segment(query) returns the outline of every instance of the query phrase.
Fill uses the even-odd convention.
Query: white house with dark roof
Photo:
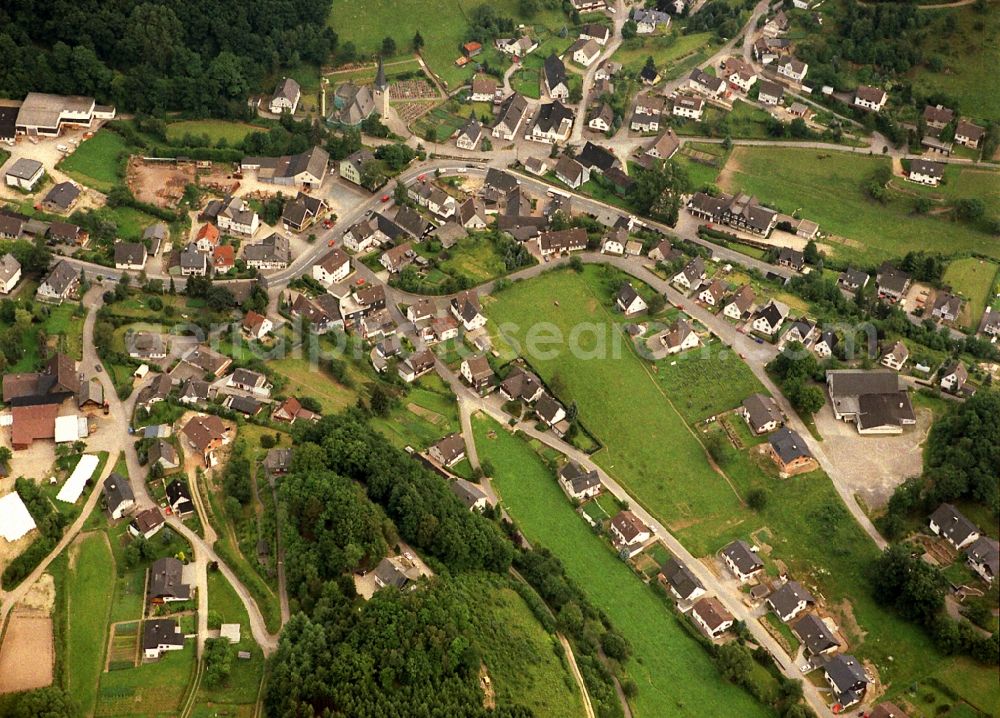
[[[748,318],[753,308],[756,297],[755,290],[748,284],[742,287],[734,294],[730,298],[723,308],[723,315],[738,321],[743,320]]]
[[[815,600],[811,593],[807,590],[797,581],[788,581],[770,595],[767,599],[768,606],[779,618],[783,622],[788,623],[810,606],[815,604]]]
[[[7,186],[16,187],[22,190],[30,192],[41,179],[45,172],[44,167],[41,162],[33,159],[22,157],[12,163],[5,172],[5,181]]]
[[[743,583],[747,582],[764,569],[764,564],[758,556],[747,543],[737,539],[722,549],[721,555],[724,562],[733,575]]]
[[[15,288],[21,277],[22,272],[20,263],[12,254],[6,253],[0,260],[0,294],[8,294]]]
[[[449,468],[461,461],[466,457],[466,446],[465,441],[460,433],[455,433],[443,438],[434,444],[428,449],[428,453],[432,459],[441,465]]]
[[[965,517],[953,504],[943,503],[931,515],[929,521],[929,527],[932,532],[948,541],[956,550],[960,550],[976,541],[981,535],[979,528]]]
[[[478,119],[473,115],[463,126],[460,130],[456,138],[456,146],[461,149],[469,150],[470,151],[475,150],[483,136],[483,129]]]
[[[862,85],[856,89],[853,104],[856,107],[874,112],[880,112],[884,107],[887,100],[887,94],[880,88]]]
[[[910,167],[906,178],[910,181],[928,186],[938,186],[943,176],[945,166],[941,163],[919,159],[914,159],[910,161]]]
[[[942,370],[940,385],[942,389],[956,394],[962,392],[969,377],[967,369],[962,361],[954,361]]]
[[[704,260],[700,257],[696,257],[687,264],[682,270],[672,277],[671,282],[674,284],[689,290],[698,285],[706,276]]]
[[[671,557],[661,567],[659,577],[661,581],[665,583],[669,591],[678,602],[691,602],[706,594],[705,587],[689,568],[675,558]]]
[[[269,111],[274,114],[280,114],[286,111],[293,115],[301,97],[301,89],[298,82],[291,78],[284,78],[278,85],[268,104]]]
[[[1000,544],[996,540],[986,536],[981,536],[966,548],[965,554],[969,565],[987,584],[992,584],[1000,571]]]
[[[349,276],[351,272],[350,257],[341,248],[334,248],[321,257],[312,268],[312,277],[319,282],[328,286],[341,282]]]
[[[558,482],[565,493],[572,499],[581,500],[593,497],[600,493],[602,485],[597,470],[587,470],[577,463],[570,461],[559,470],[558,477]]]
[[[622,556],[629,558],[640,552],[652,536],[650,529],[632,512],[627,509],[618,513],[609,523],[609,531],[613,543]]]
[[[741,404],[740,412],[753,432],[758,435],[773,431],[781,426],[784,421],[783,415],[776,401],[771,397],[758,393],[754,393],[745,399]]]
[[[768,80],[761,80],[758,87],[758,100],[765,105],[776,106],[781,104],[784,92],[784,86],[779,83]]]
[[[864,668],[853,655],[843,654],[835,656],[823,666],[824,676],[831,688],[837,701],[843,709],[854,705],[862,700],[869,682]]]
[[[718,638],[734,625],[735,620],[732,615],[716,597],[706,596],[695,602],[691,608],[690,615],[693,621],[711,638]]]
[[[896,341],[893,346],[884,352],[880,360],[880,364],[896,371],[900,371],[908,360],[909,352],[906,346],[900,341]]]
[[[65,260],[59,260],[58,262],[38,287],[37,292],[38,298],[43,301],[50,301],[61,302],[69,298],[79,285],[80,274],[75,267]]]
[[[751,326],[756,331],[769,336],[774,336],[780,329],[788,314],[788,308],[783,304],[772,299],[767,305],[759,310],[752,318]]]
[[[778,60],[776,65],[777,73],[785,77],[794,82],[801,83],[804,79],[808,71],[808,64],[801,61],[793,57],[789,56]]]
[[[647,304],[638,293],[630,282],[624,282],[616,295],[616,304],[621,311],[627,316],[631,316],[643,312],[647,310]]]

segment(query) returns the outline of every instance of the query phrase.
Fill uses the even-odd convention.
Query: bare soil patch
[[[19,605],[11,614],[4,640],[0,650],[0,693],[14,692],[34,689],[51,685],[53,680],[53,663],[54,659],[52,619],[47,612],[29,608],[23,608]]]
[[[127,183],[134,195],[141,201],[163,208],[176,208],[181,198],[186,185],[195,182],[195,169],[193,165],[180,165],[170,162],[148,162],[137,156],[132,156],[129,160],[127,171]]]

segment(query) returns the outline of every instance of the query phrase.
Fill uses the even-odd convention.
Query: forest
[[[115,104],[120,111],[160,114],[166,110],[188,111],[202,116],[243,117],[247,111],[247,99],[268,76],[302,63],[321,64],[337,46],[337,36],[326,24],[331,0],[164,0],[156,3],[137,0],[25,0],[0,4],[0,96],[22,97],[29,91],[92,95],[101,103]]]

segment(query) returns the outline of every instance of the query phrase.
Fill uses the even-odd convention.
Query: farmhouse
[[[150,619],[143,622],[143,635],[142,644],[144,657],[148,659],[158,659],[164,651],[183,650],[185,637],[175,619]]]
[[[755,393],[745,399],[742,403],[740,412],[753,432],[759,435],[775,430],[783,424],[784,418],[776,401],[771,397],[759,393]]]
[[[713,222],[724,223],[735,228],[766,237],[777,223],[778,213],[761,205],[755,197],[745,194],[731,195],[721,194],[717,198],[702,192],[696,192],[686,205],[691,214]]]
[[[781,104],[784,92],[784,86],[779,83],[768,80],[761,80],[758,90],[758,100],[765,105],[776,106]]]
[[[150,538],[161,530],[164,524],[164,519],[158,507],[155,506],[137,513],[129,525],[128,530],[130,534],[137,537],[142,536],[147,539]]]
[[[697,257],[692,260],[679,272],[671,279],[671,282],[686,289],[691,289],[700,283],[706,276],[704,261],[701,257]]]
[[[723,560],[729,569],[742,583],[746,583],[756,574],[764,569],[764,564],[747,543],[741,540],[736,540],[725,547],[721,553]]]
[[[647,304],[634,288],[630,282],[625,282],[616,294],[616,305],[626,316],[630,316],[647,310]]]
[[[691,610],[691,616],[695,623],[711,638],[717,638],[727,631],[734,623],[734,618],[717,598],[706,596],[695,602]]]
[[[768,446],[769,455],[779,468],[780,475],[786,477],[815,470],[818,466],[818,462],[814,458],[800,435],[785,426],[770,436]]]
[[[740,288],[723,307],[723,314],[728,317],[739,321],[749,318],[755,301],[756,295],[751,286],[748,284]]]
[[[581,37],[566,51],[576,63],[585,67],[589,67],[599,58],[601,51],[601,45],[595,40]]]
[[[660,334],[659,338],[668,355],[682,352],[697,346],[700,342],[699,338],[692,328],[687,320],[679,317],[676,321]]]
[[[671,594],[679,601],[689,602],[695,600],[706,593],[705,588],[689,568],[675,558],[671,557],[661,567],[659,577],[661,581],[665,582]]]
[[[929,527],[933,533],[947,540],[956,550],[960,550],[970,545],[978,539],[981,534],[977,526],[970,521],[954,506],[948,503],[942,503],[931,515],[929,521]]]
[[[909,181],[931,186],[938,186],[943,176],[944,169],[944,165],[940,163],[928,161],[921,159],[910,160],[910,168],[907,177]]]
[[[1000,544],[996,540],[986,536],[981,536],[968,546],[965,553],[969,565],[987,584],[992,584],[1000,571]]]
[[[783,76],[794,82],[801,83],[804,79],[808,70],[808,64],[801,61],[793,57],[789,56],[778,61],[776,68],[778,74]]]
[[[985,133],[985,129],[966,120],[962,120],[957,123],[954,135],[955,141],[971,149],[977,149],[981,140]]]
[[[610,522],[609,529],[614,546],[619,549],[620,555],[630,558],[640,551],[652,535],[649,528],[630,510],[625,510],[618,513]]]
[[[900,434],[905,426],[916,424],[915,414],[904,383],[894,372],[847,369],[827,371],[826,378],[834,416],[839,420],[855,423],[860,434]]]
[[[278,85],[268,104],[269,111],[274,114],[281,114],[286,111],[293,115],[301,97],[301,89],[298,82],[291,78],[284,78]]]
[[[815,600],[811,594],[796,581],[788,581],[768,597],[767,602],[768,606],[779,618],[783,622],[787,623],[792,620],[809,606],[815,604]]]
[[[466,445],[461,433],[454,433],[440,440],[431,446],[428,450],[430,457],[439,464],[446,467],[452,467],[466,457]]]
[[[862,700],[868,684],[868,680],[864,669],[853,655],[844,654],[835,656],[824,665],[824,675],[840,705],[844,708],[851,706]]]
[[[792,630],[799,638],[803,644],[808,655],[819,656],[832,653],[839,648],[839,643],[824,622],[812,613],[805,615],[792,625]]]
[[[602,486],[597,470],[586,470],[578,463],[570,461],[559,470],[558,480],[565,493],[572,499],[580,500],[593,497],[599,494]]]

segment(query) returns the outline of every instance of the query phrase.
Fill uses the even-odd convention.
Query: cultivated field
[[[496,422],[476,416],[473,424],[480,458],[488,460],[494,466],[495,484],[504,504],[530,540],[548,548],[563,562],[567,571],[597,607],[606,612],[614,624],[632,645],[633,653],[627,671],[640,689],[633,702],[637,715],[662,716],[667,706],[671,716],[738,715],[746,717],[770,715],[765,709],[737,687],[721,680],[704,649],[681,627],[664,602],[613,554],[609,546],[592,532],[583,519],[576,515],[552,475],[528,444],[508,433]]]
[[[822,231],[845,237],[847,242],[825,242],[837,258],[874,264],[884,259],[901,256],[915,248],[946,254],[973,251],[1000,258],[1000,246],[987,234],[962,223],[952,222],[942,217],[912,215],[912,200],[898,198],[883,206],[864,195],[862,184],[878,167],[889,162],[886,158],[794,148],[739,147],[734,149],[719,180],[720,187],[727,192],[742,191],[754,194],[764,203],[787,214],[800,209],[803,216],[818,222]],[[783,182],[773,181],[777,171],[783,176]]]
[[[119,135],[108,130],[100,130],[91,138],[82,142],[78,148],[58,165],[59,169],[79,181],[102,192],[107,192],[121,183],[122,177],[120,171],[122,164],[120,158],[127,148]]]

